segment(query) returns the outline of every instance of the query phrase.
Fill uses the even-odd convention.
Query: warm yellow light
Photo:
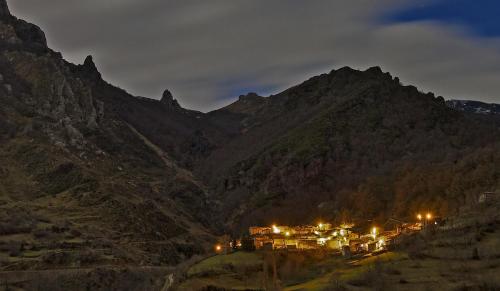
[[[345,230],[343,229],[340,230],[340,235],[343,236],[345,235]]]
[[[418,220],[422,220],[422,215],[420,214],[418,214],[417,217]]]
[[[426,217],[428,221],[429,220],[432,219],[432,214],[431,213],[427,213]]]
[[[372,234],[375,235],[377,234],[377,229],[378,228],[374,227],[372,229]]]
[[[273,232],[273,233],[278,234],[282,231],[275,225],[272,226]]]
[[[290,232],[287,231],[285,234],[286,236],[290,236]]]
[[[319,223],[318,226],[320,229],[323,228],[323,224],[321,223]]]
[[[336,232],[335,230],[333,233],[333,236],[337,236],[338,234],[337,230]]]
[[[218,252],[222,250],[222,246],[220,245],[216,245],[215,248],[217,252]]]

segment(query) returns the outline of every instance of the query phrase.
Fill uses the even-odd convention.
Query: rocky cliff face
[[[196,140],[191,132],[197,130],[195,122],[183,133],[182,121],[167,122],[181,116],[191,116],[197,114],[180,108],[173,112],[159,102],[131,96],[124,91],[105,82],[90,56],[80,65],[74,65],[65,61],[60,54],[49,49],[42,31],[36,26],[11,16],[4,0],[1,0],[0,8],[0,258],[8,244],[13,244],[14,255],[18,260],[0,260],[0,269],[41,269],[59,267],[78,267],[115,264],[174,265],[211,248],[213,239],[205,210],[210,209],[205,186],[183,165],[188,163],[179,158],[184,153],[173,150],[183,147],[175,141]],[[139,130],[152,124],[164,125],[160,133],[170,133],[159,146],[149,138],[155,134]],[[24,251],[37,250],[37,256],[33,259],[26,258]],[[198,144],[203,143],[203,132],[199,127]],[[13,233],[20,239],[8,241]],[[185,118],[196,121],[195,117]]]

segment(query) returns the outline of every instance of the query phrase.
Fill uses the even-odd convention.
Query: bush
[[[96,252],[90,249],[85,249],[87,250],[82,250],[78,255],[79,260],[82,265],[87,265],[95,263],[99,261],[100,257]]]
[[[47,237],[51,234],[46,230],[42,229],[37,229],[33,231],[33,236],[38,239]]]
[[[22,242],[14,241],[9,241],[5,246],[5,248],[8,254],[12,257],[16,257],[20,256],[22,251],[23,251],[23,244]]]

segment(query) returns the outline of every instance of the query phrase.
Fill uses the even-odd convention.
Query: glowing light
[[[319,223],[318,226],[320,229],[323,228],[323,224],[321,223]]]
[[[333,232],[333,236],[337,237],[336,236],[339,234],[337,233],[339,232],[335,231]]]
[[[219,252],[222,250],[222,246],[220,245],[216,245],[215,248],[216,251]]]
[[[318,231],[314,231],[314,234],[319,235],[319,232]]]
[[[428,221],[429,220],[432,219],[432,214],[431,213],[427,213],[426,217]]]
[[[375,239],[377,235],[377,228],[375,227],[373,227],[371,233],[373,238]]]
[[[422,215],[420,214],[418,214],[417,217],[418,220],[422,220]]]
[[[290,232],[287,231],[285,234],[287,237],[290,236]]]
[[[275,225],[272,226],[273,233],[278,234],[282,231]]]
[[[343,236],[345,235],[345,230],[343,229],[340,230],[340,235]]]

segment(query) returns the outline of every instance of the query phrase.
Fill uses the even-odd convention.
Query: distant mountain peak
[[[253,100],[263,98],[263,97],[254,92],[250,92],[245,95],[240,95],[239,98],[240,101],[251,100]]]
[[[366,72],[371,73],[382,74],[383,72],[381,68],[382,67],[376,66],[372,67],[370,67],[370,68],[366,70]]]

